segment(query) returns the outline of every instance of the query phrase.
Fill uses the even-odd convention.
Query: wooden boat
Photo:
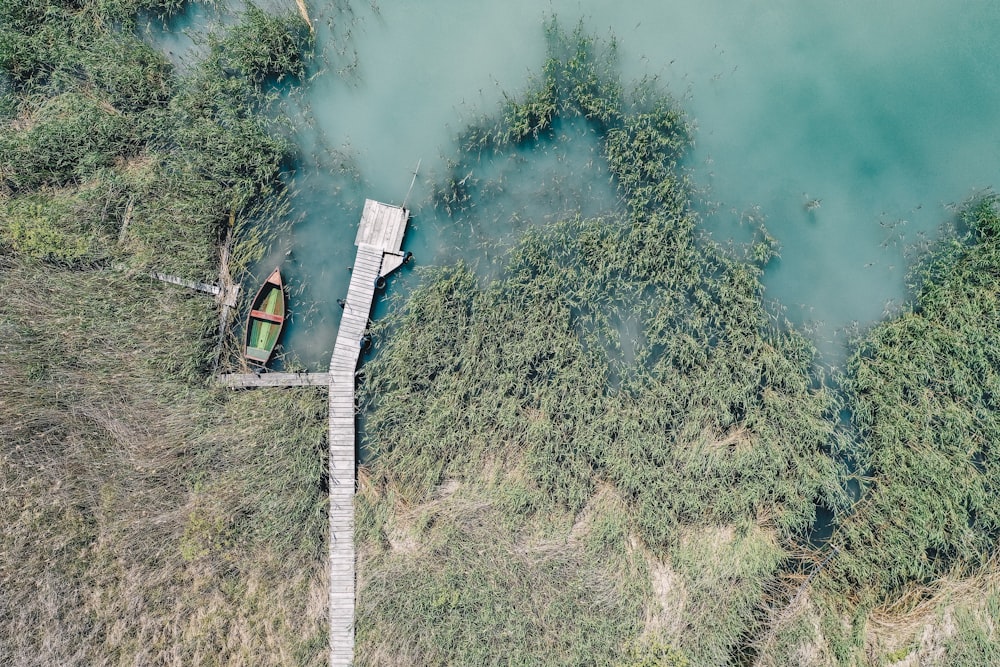
[[[273,352],[284,325],[285,317],[285,299],[280,271],[277,267],[262,285],[253,301],[246,325],[246,333],[245,356],[248,361],[262,366],[267,364]]]

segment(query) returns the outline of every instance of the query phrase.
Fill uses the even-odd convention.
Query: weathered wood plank
[[[401,245],[405,230],[408,213],[404,208],[385,204],[366,199],[356,240],[356,245],[368,244],[390,251],[398,251]]]
[[[222,289],[218,286],[169,275],[155,271],[151,271],[150,275],[158,280],[200,291],[214,295],[219,295]]]
[[[394,253],[387,252],[383,254],[382,262],[379,273],[383,276],[386,276],[401,267],[406,262],[406,257],[404,253]]]
[[[270,387],[299,386],[330,386],[333,382],[333,376],[329,373],[289,373],[263,372],[259,374],[254,373],[238,374],[222,374],[216,377],[217,384],[231,388]]]

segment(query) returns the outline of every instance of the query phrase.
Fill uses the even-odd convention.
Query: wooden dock
[[[223,374],[216,376],[217,383],[227,388],[275,387],[298,386],[328,386],[333,382],[329,373],[291,373],[263,372],[261,373]]]
[[[400,250],[408,218],[406,208],[366,200],[356,239],[357,253],[336,339],[328,373],[276,373],[268,372],[219,375],[216,382],[231,388],[298,386],[329,386],[329,617],[330,667],[347,667],[354,662],[355,568],[354,531],[354,502],[356,471],[355,373],[364,344],[375,292],[383,286],[385,276],[403,265],[410,256]]]
[[[356,239],[357,253],[330,364],[329,407],[329,512],[330,530],[329,553],[329,599],[330,665],[336,667],[352,665],[354,654],[355,558],[354,541],[354,501],[356,470],[355,395],[355,374],[363,346],[377,283],[381,284],[385,276],[403,264],[407,257],[400,251],[409,213],[403,208],[366,200]]]

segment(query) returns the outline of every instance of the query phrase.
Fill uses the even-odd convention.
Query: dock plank
[[[150,275],[154,278],[161,281],[185,287],[206,293],[218,296],[221,292],[222,288],[216,285],[207,284],[199,281],[190,280],[179,277],[166,274],[156,271],[151,271]]]

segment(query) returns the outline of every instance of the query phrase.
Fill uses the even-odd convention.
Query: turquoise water
[[[807,329],[831,361],[841,358],[845,330],[877,321],[906,298],[905,273],[914,246],[934,237],[962,200],[994,184],[1000,171],[1000,136],[994,112],[1000,105],[997,69],[1000,7],[985,1],[916,0],[905,4],[850,1],[780,0],[768,3],[634,1],[627,3],[510,0],[501,4],[442,0],[349,2],[310,3],[322,67],[289,104],[306,158],[293,182],[300,219],[262,266],[284,262],[290,281],[299,286],[286,346],[301,362],[321,368],[328,358],[337,319],[335,299],[346,293],[356,228],[365,197],[409,205],[415,213],[405,245],[422,265],[467,259],[489,276],[502,249],[523,229],[554,214],[595,214],[616,208],[616,196],[586,128],[570,123],[560,127],[559,139],[487,167],[504,191],[476,189],[467,209],[451,220],[429,204],[431,186],[461,154],[453,139],[466,124],[497,109],[505,92],[518,93],[541,66],[545,49],[543,21],[554,12],[568,28],[581,19],[595,35],[616,35],[624,81],[654,76],[676,97],[698,127],[688,165],[699,188],[696,199],[705,227],[721,240],[745,237],[748,222],[762,219],[781,244],[781,255],[765,273],[767,296],[786,307],[789,318]],[[388,293],[403,293],[417,280],[406,268],[391,284]],[[414,188],[406,197],[418,161],[420,167]]]

